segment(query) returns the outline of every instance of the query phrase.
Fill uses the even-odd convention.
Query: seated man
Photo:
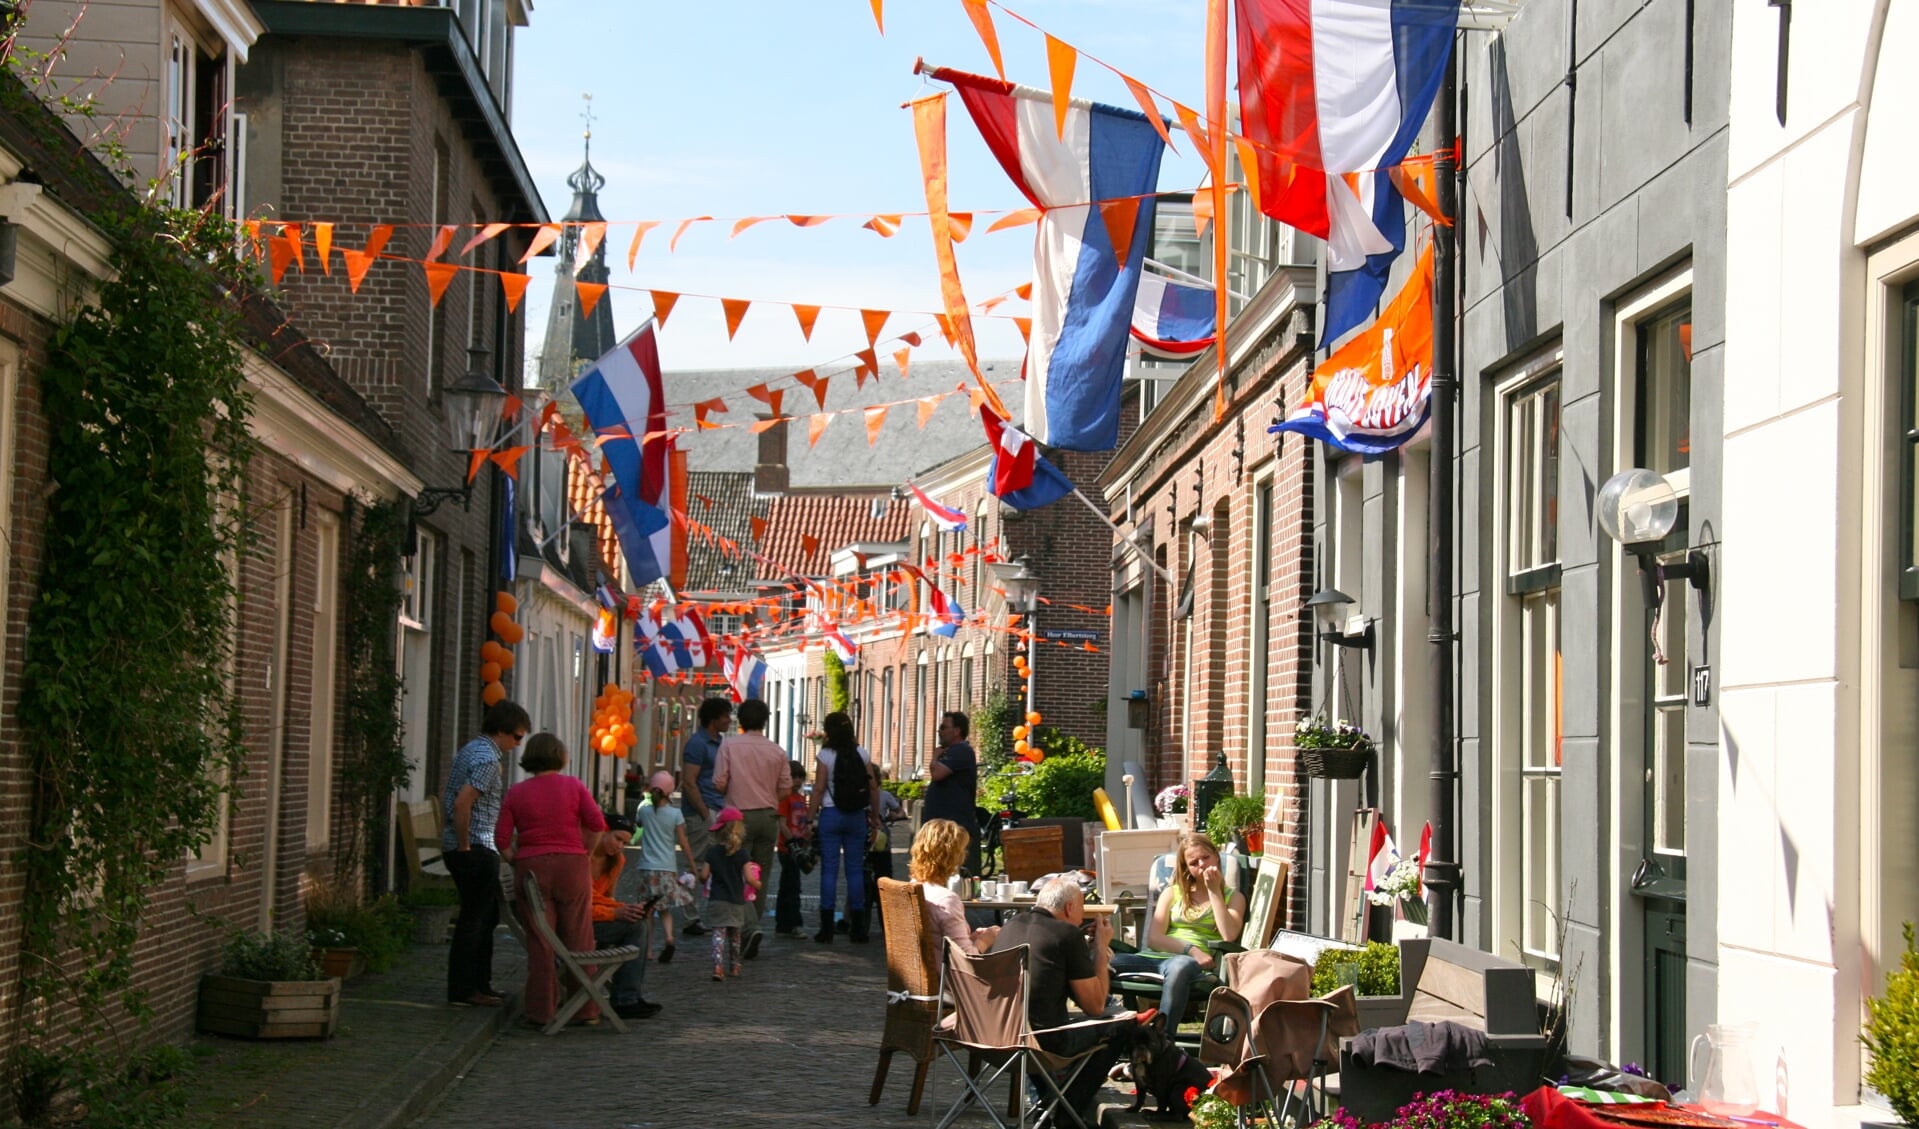
[[[658,898],[643,905],[616,901],[613,895],[625,863],[624,849],[631,841],[635,823],[620,814],[606,813],[607,832],[599,837],[591,858],[591,913],[596,947],[634,946],[645,952],[650,941],[650,918]],[[617,1014],[626,1019],[647,1019],[660,1011],[660,1005],[648,1002],[641,996],[647,961],[643,958],[622,964],[611,979],[611,999]]]
[[[1096,916],[1090,940],[1081,930],[1086,918],[1083,893],[1075,881],[1054,881],[1044,886],[1032,910],[1016,914],[1001,929],[991,949],[997,953],[1023,944],[1030,946],[1028,1021],[1036,1031],[1071,1023],[1067,1009],[1069,997],[1087,1016],[1098,1017],[1107,1014],[1111,924],[1106,916]],[[1088,1027],[1040,1038],[1042,1048],[1056,1054],[1071,1055],[1100,1044],[1063,1096],[1088,1126],[1094,1124],[1092,1102],[1121,1051],[1111,1040],[1124,1029],[1114,1025],[1107,1027]]]

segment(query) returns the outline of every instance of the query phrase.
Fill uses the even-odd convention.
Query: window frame
[[[1896,434],[1901,435],[1899,459],[1899,550],[1898,595],[1902,601],[1919,601],[1919,551],[1914,548],[1919,534],[1919,458],[1919,277],[1898,284],[1889,304],[1899,316],[1898,343],[1899,414],[1895,419]]]
[[[330,844],[334,763],[335,714],[339,673],[339,590],[344,530],[337,516],[325,509],[316,512],[314,587],[308,610],[313,617],[312,642],[309,652],[309,709],[307,779],[307,816],[305,839],[310,854]]]

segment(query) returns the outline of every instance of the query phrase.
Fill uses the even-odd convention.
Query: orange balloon
[[[1030,749],[1025,758],[1030,762],[1036,764],[1042,762],[1045,758],[1044,751],[1037,747]]]
[[[482,660],[488,662],[500,662],[500,656],[509,653],[494,640],[489,640],[481,645],[479,653]]]
[[[610,734],[602,735],[597,744],[598,751],[603,755],[611,755],[618,747],[617,739]]]
[[[523,628],[509,619],[505,625],[506,630],[500,632],[502,640],[509,645],[515,645],[523,640],[525,633]]]
[[[501,669],[497,662],[483,662],[479,668],[479,674],[483,683],[493,683],[500,681]]]
[[[512,651],[501,646],[498,657],[494,660],[500,665],[501,671],[510,671],[514,665],[514,656]]]
[[[1035,726],[1040,725],[1043,719],[1042,714],[1037,711],[1030,711],[1024,716],[1028,725]]]
[[[502,685],[498,681],[485,684],[482,693],[483,703],[489,706],[496,704],[505,699],[506,693]]]
[[[502,591],[496,594],[496,607],[498,611],[511,615],[517,612],[518,601],[510,592]]]
[[[1013,728],[1012,735],[1017,739],[1024,739],[1030,736],[1030,730],[1028,726],[1021,725]]]
[[[502,611],[497,611],[489,617],[489,626],[493,633],[503,640],[509,640],[509,630],[515,626],[511,616]]]
[[[1014,744],[1014,750],[1016,754],[1023,756],[1029,751],[1030,747],[1029,742],[1024,739],[1017,739]]]

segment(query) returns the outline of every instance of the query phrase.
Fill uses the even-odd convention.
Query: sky
[[[891,240],[861,229],[857,218],[801,229],[784,222],[762,224],[730,239],[731,222],[695,225],[670,255],[667,241],[680,218],[924,211],[925,198],[908,100],[939,88],[912,74],[914,61],[991,74],[991,63],[958,0],[889,0],[884,36],[876,30],[869,0],[541,0],[515,39],[513,129],[550,214],[557,220],[571,203],[566,177],[581,163],[583,94],[592,94],[592,160],[607,180],[599,201],[611,227],[607,242],[616,328],[623,336],[651,313],[651,299],[622,285],[695,294],[927,313],[890,320],[885,335],[932,327],[931,311],[940,309],[938,277],[926,222],[909,218]],[[1057,38],[1190,105],[1201,106],[1205,0],[1008,0],[1010,7]],[[660,335],[666,370],[851,366],[850,354],[867,343],[855,310],[823,310],[809,343],[785,306],[753,306],[730,343],[718,301],[685,297]],[[1013,209],[1028,206],[987,150],[956,96],[948,107],[951,210]],[[960,275],[973,302],[1007,290],[1031,278],[1032,226],[986,235],[984,219],[958,251]],[[993,8],[1010,81],[1049,87],[1043,35]],[[1079,61],[1074,95],[1128,108],[1137,107],[1122,81],[1089,59]],[[554,259],[538,259],[526,301],[531,355],[544,335]],[[1024,345],[1010,320],[976,321],[981,358],[1019,358]],[[1161,189],[1190,189],[1204,170],[1177,130],[1178,154],[1166,154]],[[633,272],[625,267],[633,220],[666,220],[646,237]],[[953,356],[935,332],[915,357]]]

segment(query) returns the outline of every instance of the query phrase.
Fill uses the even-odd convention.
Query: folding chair
[[[559,939],[547,919],[543,898],[536,879],[530,873],[525,879],[524,924],[534,930],[553,952],[563,971],[574,985],[572,992],[560,1005],[553,1018],[541,1031],[549,1036],[563,1029],[575,1014],[590,1001],[597,1004],[602,1015],[622,1034],[629,1030],[612,1005],[606,986],[622,964],[644,957],[644,950],[636,946],[620,946],[584,951],[569,950]]]
[[[878,1063],[868,1103],[875,1106],[880,1099],[892,1055],[897,1051],[907,1052],[917,1063],[907,1109],[910,1116],[918,1114],[927,1075],[933,1060],[933,1032],[940,1013],[940,972],[935,929],[918,882],[903,882],[881,877],[877,883],[882,919],[891,924],[884,933],[888,975],[887,1003]]]
[[[1344,987],[1323,998],[1278,1000],[1268,1004],[1242,1029],[1241,1058],[1221,1081],[1218,1091],[1240,1108],[1242,1125],[1248,1113],[1264,1113],[1270,1124],[1283,1124],[1289,1119],[1304,1125],[1331,1114],[1325,1078],[1339,1057],[1339,1039],[1359,1033],[1355,994],[1351,987]],[[1213,1016],[1209,1014],[1207,1029],[1209,1040],[1214,1032]],[[1294,1112],[1295,1099],[1301,1106]]]
[[[1028,945],[972,957],[946,939],[940,994],[953,1002],[954,1010],[934,1031],[933,1042],[955,1066],[965,1090],[937,1127],[945,1129],[977,1102],[1000,1129],[1010,1129],[984,1091],[1010,1070],[1013,1083],[1009,1111],[1022,1129],[1027,1125],[1022,1091],[1029,1072],[1041,1092],[1041,1108],[1033,1129],[1056,1125],[1055,1116],[1063,1109],[1073,1125],[1089,1129],[1063,1097],[1100,1046],[1097,1042],[1071,1056],[1048,1051],[1041,1044],[1042,1037],[1078,1030],[1103,1028],[1134,1020],[1131,1012],[1040,1030],[1031,1029],[1028,1009],[1031,986]],[[978,1064],[993,1068],[982,1081],[976,1075]],[[958,1051],[967,1053],[971,1064],[962,1064]],[[1055,1078],[1058,1072],[1067,1072],[1063,1082]]]

